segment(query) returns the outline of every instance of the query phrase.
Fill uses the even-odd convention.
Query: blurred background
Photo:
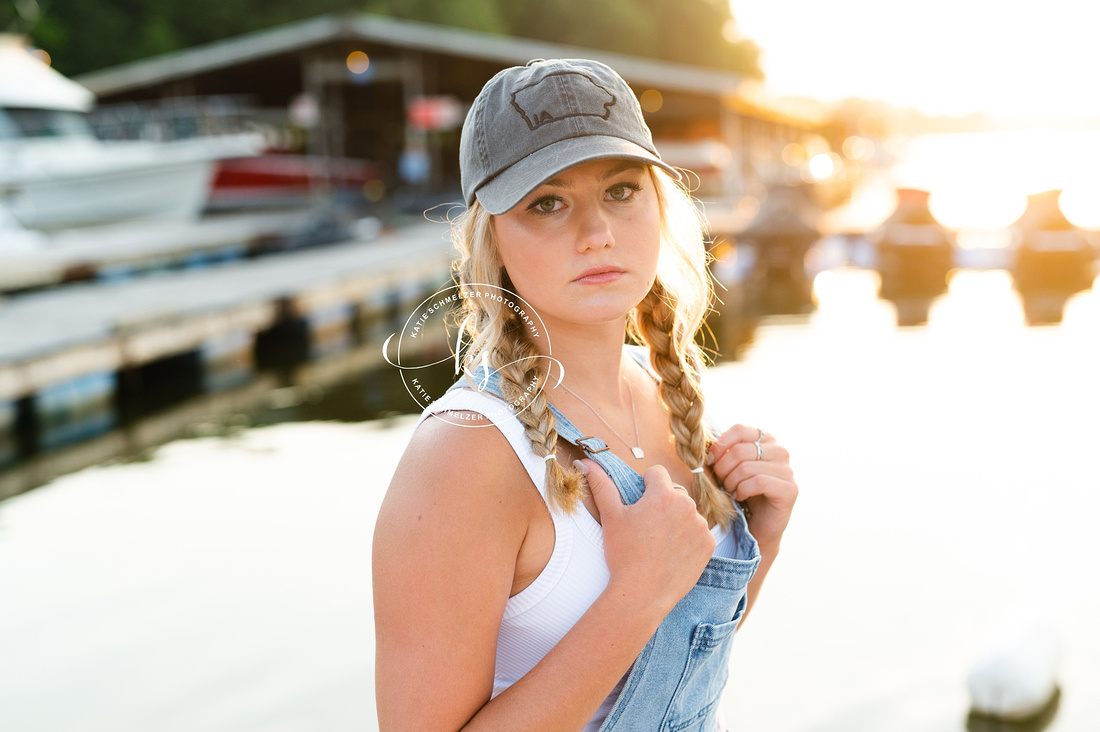
[[[732,729],[768,732],[891,730],[1093,730],[1100,726],[1100,592],[1096,584],[1100,468],[1092,453],[1100,435],[1100,301],[1095,290],[1100,226],[1100,99],[1092,90],[1098,9],[1069,0],[1026,6],[970,0],[897,3],[725,0],[314,0],[151,2],[0,0],[0,730],[177,730],[287,732],[374,729],[370,545],[375,513],[421,408],[410,377],[437,395],[454,379],[444,321],[416,317],[450,281],[447,221],[460,207],[457,144],[467,106],[494,72],[536,58],[588,56],[610,64],[635,88],[664,159],[685,169],[711,227],[711,267],[720,297],[700,341],[715,359],[707,374],[709,407],[720,422],[761,425],[789,447],[802,493],[782,551],[751,618],[739,632],[722,707]]]

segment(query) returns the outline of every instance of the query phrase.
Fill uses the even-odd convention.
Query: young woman
[[[587,60],[554,60],[506,69],[487,83],[466,117],[461,144],[462,183],[468,209],[455,224],[462,292],[465,376],[426,409],[396,470],[378,518],[373,549],[377,705],[381,730],[725,730],[716,708],[728,675],[730,642],[774,560],[797,494],[786,451],[761,429],[737,425],[719,434],[704,419],[700,352],[693,340],[711,298],[700,220],[675,171],[660,160],[632,91],[612,69]]]

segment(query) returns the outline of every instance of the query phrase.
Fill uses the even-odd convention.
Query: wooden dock
[[[334,311],[345,317],[367,316],[379,310],[414,305],[447,282],[453,251],[445,224],[421,223],[371,241],[333,245],[188,271],[167,272],[119,282],[83,283],[25,294],[0,302],[0,402],[28,399],[54,386],[93,374],[115,373],[171,356],[193,352],[242,332],[252,343],[256,335],[286,320],[330,322]]]

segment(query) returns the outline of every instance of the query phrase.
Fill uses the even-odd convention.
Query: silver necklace
[[[644,452],[640,445],[640,440],[635,409],[632,392],[629,382],[627,382],[628,392],[630,397],[635,433],[635,439],[636,445],[632,445],[619,434],[590,404],[563,383],[560,385],[585,405],[630,449],[636,459],[640,459],[644,458]]]

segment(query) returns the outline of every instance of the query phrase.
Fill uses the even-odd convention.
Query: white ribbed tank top
[[[610,576],[603,552],[602,528],[583,506],[569,515],[547,503],[555,531],[555,544],[550,560],[534,582],[507,601],[498,636],[493,696],[498,695],[526,674],[555,646],[605,589]],[[433,413],[450,410],[470,410],[488,417],[508,440],[540,494],[546,501],[545,461],[535,455],[520,423],[502,401],[493,396],[468,389],[456,389],[445,394],[426,409],[417,425]],[[610,710],[620,690],[621,681],[585,727],[583,732],[595,732]]]
[[[565,513],[546,501],[555,531],[555,545],[549,562],[533,583],[507,601],[498,636],[493,697],[501,693],[531,670],[567,633],[605,589],[610,577],[603,550],[602,527],[582,505],[572,513]],[[430,415],[449,410],[469,410],[488,417],[509,442],[543,499],[547,499],[544,459],[535,456],[523,427],[503,401],[491,395],[464,388],[450,391],[427,407],[417,422],[417,426]],[[625,675],[585,726],[582,732],[596,732],[611,709],[621,690]],[[732,533],[717,526],[712,529],[718,541],[715,556],[733,556],[735,546]]]

